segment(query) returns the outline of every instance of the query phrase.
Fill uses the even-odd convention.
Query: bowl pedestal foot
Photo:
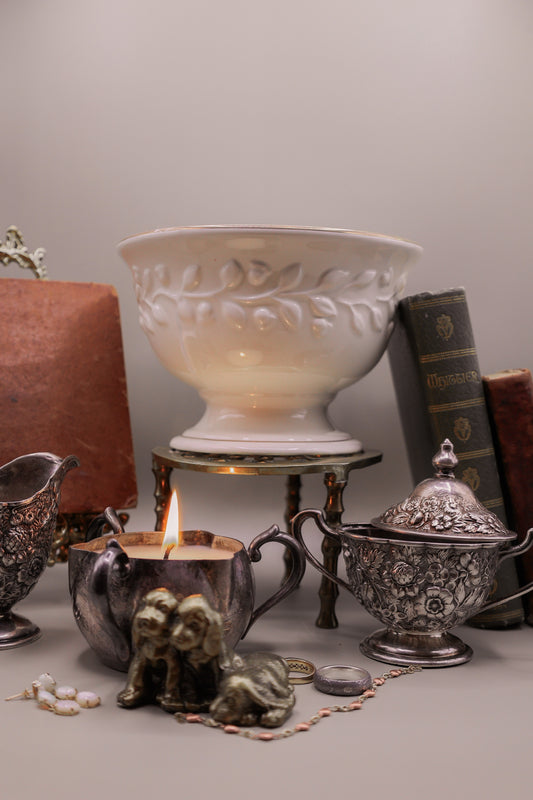
[[[264,441],[252,437],[248,439],[214,438],[184,435],[173,437],[170,443],[171,450],[215,454],[247,454],[253,456],[271,455],[282,456],[301,455],[324,456],[343,455],[363,452],[363,447],[360,441],[352,438],[327,440],[312,439],[308,440],[272,439]]]
[[[269,455],[291,455],[306,454],[327,456],[358,453],[364,450],[361,442],[345,432],[336,429],[330,420],[327,411],[327,402],[317,403],[316,398],[299,397],[299,405],[294,406],[292,398],[216,396],[205,393],[201,395],[206,403],[204,414],[196,424],[170,440],[171,449],[202,453]]]

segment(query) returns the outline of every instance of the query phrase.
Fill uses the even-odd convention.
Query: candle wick
[[[175,546],[175,543],[171,543],[166,547],[165,552],[163,558],[164,560],[168,560],[170,555],[170,553]]]

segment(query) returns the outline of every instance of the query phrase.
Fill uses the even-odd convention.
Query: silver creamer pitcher
[[[9,648],[32,642],[40,636],[40,629],[31,621],[11,612],[12,606],[26,596],[34,586],[46,565],[51,545],[57,517],[61,484],[67,472],[80,464],[76,456],[71,455],[63,459],[45,452],[23,455],[0,467],[0,649]]]

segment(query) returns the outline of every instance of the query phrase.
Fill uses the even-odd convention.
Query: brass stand
[[[304,474],[323,473],[327,494],[324,510],[328,524],[334,527],[340,525],[344,508],[342,498],[351,470],[364,468],[381,461],[383,453],[376,451],[328,456],[303,455],[291,456],[268,456],[201,454],[159,446],[152,450],[152,467],[156,482],[155,493],[156,530],[162,529],[170,494],[170,475],[173,469],[181,469],[220,474],[287,476],[287,491],[285,520],[286,528],[290,531],[290,522],[299,509],[301,478]],[[322,628],[337,628],[338,622],[335,613],[335,605],[338,594],[337,585],[328,579],[322,578],[319,594],[320,600],[320,612],[315,624]],[[322,548],[324,564],[329,571],[336,575],[340,546],[330,538],[324,537]]]

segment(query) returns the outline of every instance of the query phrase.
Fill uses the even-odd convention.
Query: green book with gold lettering
[[[423,293],[404,298],[398,305],[396,324],[387,349],[414,484],[431,476],[433,457],[444,439],[451,439],[459,463],[454,475],[469,485],[481,502],[507,525],[507,521],[477,352],[464,288],[458,288],[435,293]],[[515,600],[476,616],[470,623],[480,627],[502,628],[521,623],[524,617],[521,600]],[[516,591],[518,584],[516,568],[511,560],[506,560],[498,571],[490,599],[494,600]]]

